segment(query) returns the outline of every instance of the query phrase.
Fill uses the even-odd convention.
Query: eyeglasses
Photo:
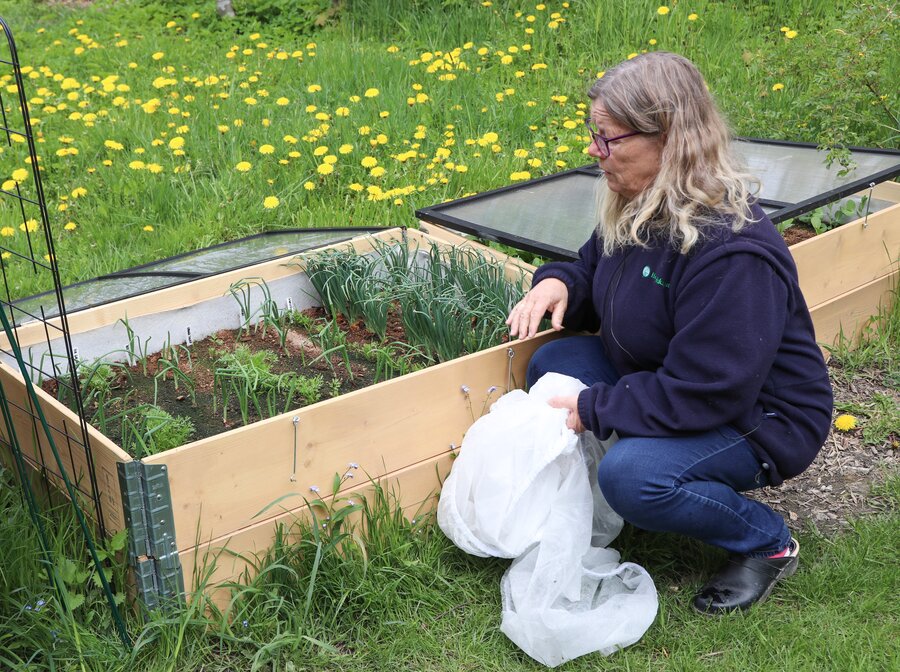
[[[610,143],[633,136],[642,134],[642,131],[634,131],[610,138],[601,135],[597,129],[592,124],[590,120],[585,119],[585,125],[597,148],[601,158],[607,159],[611,153]]]

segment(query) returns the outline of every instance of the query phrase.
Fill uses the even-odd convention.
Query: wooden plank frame
[[[228,545],[227,557],[258,552],[270,543],[276,522],[303,515],[313,486],[329,492],[334,475],[347,472],[349,464],[359,465],[341,492],[363,496],[375,480],[398,488],[402,507],[414,510],[432,500],[449,468],[451,456],[470,424],[508,389],[523,386],[527,364],[536,346],[558,335],[550,332],[540,337],[502,345],[186,445],[142,459],[144,466],[166,466],[177,550],[184,564],[187,591],[193,590],[194,568]],[[71,314],[67,320],[74,345],[81,336],[115,325],[125,314],[130,319],[160,315],[222,297],[234,281],[257,276],[269,282],[302,274],[302,264],[279,259]],[[416,230],[392,229],[337,243],[330,248],[371,252],[379,240],[425,250],[431,243],[450,247],[463,245],[505,264],[508,278],[525,283],[534,268],[471,241],[456,240],[448,231],[438,237]],[[106,526],[113,532],[123,528],[125,518],[116,465],[133,459],[103,435],[91,428],[91,448],[101,485]],[[85,448],[76,440],[77,417],[53,398],[38,389],[41,404],[60,443],[72,454],[66,467],[74,479],[86,478]],[[17,434],[34,444],[28,459],[37,466],[48,463],[47,443],[34,432],[21,377],[0,362],[0,380],[12,395]],[[42,342],[46,333],[41,323],[21,325],[16,334],[23,349]],[[246,564],[236,563],[229,569],[216,568],[215,580],[234,579]]]
[[[343,473],[350,462],[360,465],[353,480],[345,483],[340,495],[361,498],[372,491],[374,481],[397,492],[401,506],[412,514],[432,507],[442,478],[448,473],[454,449],[473,420],[505,389],[523,386],[525,366],[536,347],[559,334],[548,332],[533,339],[503,345],[146,458],[143,464],[167,466],[178,551],[189,593],[202,577],[205,586],[236,579],[270,543],[276,525],[307,515],[312,485],[328,492],[334,473]],[[856,337],[897,289],[900,271],[900,184],[884,183],[874,189],[873,196],[896,204],[791,247],[820,344],[831,346],[842,335]],[[68,315],[71,337],[115,323],[126,314],[131,318],[174,310],[222,296],[233,282],[251,276],[273,281],[302,272],[279,259]],[[392,229],[330,246],[366,252],[373,249],[373,239],[416,245],[431,243],[469,247],[506,265],[508,277],[528,281],[533,267],[434,224],[421,222],[419,230]],[[123,529],[123,512],[115,465],[132,459],[99,432],[91,430],[90,438],[102,488],[111,487],[102,493],[107,530]],[[35,466],[52,463],[45,441],[35,432],[21,376],[0,362],[0,380],[12,401],[20,444],[34,440],[27,457]],[[75,479],[84,478],[85,463],[74,414],[39,389],[39,399],[60,444],[65,445]],[[20,345],[27,346],[44,338],[43,325],[30,324],[17,328]],[[293,469],[295,430],[298,452],[296,473]]]
[[[796,262],[801,286],[812,316],[817,338],[825,353],[843,337],[855,343],[872,316],[891,307],[892,294],[900,285],[900,184],[891,182],[878,185],[873,194],[876,198],[893,201],[893,205],[791,246],[790,250]],[[864,197],[868,191],[858,194]]]

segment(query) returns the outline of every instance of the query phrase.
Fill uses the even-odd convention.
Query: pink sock
[[[770,554],[765,557],[769,559],[774,559],[792,556],[795,554],[795,546],[793,538],[786,547],[780,551]]]

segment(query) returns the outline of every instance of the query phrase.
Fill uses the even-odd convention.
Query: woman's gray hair
[[[760,182],[740,169],[731,149],[731,134],[698,69],[687,58],[668,52],[651,52],[620,63],[595,82],[588,93],[590,99],[603,105],[609,115],[622,125],[643,133],[662,136],[663,142],[659,174],[645,190],[630,200],[608,189],[604,181],[600,189],[598,234],[606,255],[628,245],[647,246],[650,240],[663,236],[684,254],[703,236],[703,228],[726,225],[737,232],[751,221],[750,201]]]

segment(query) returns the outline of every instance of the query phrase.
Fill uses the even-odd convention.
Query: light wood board
[[[442,454],[461,443],[465,430],[506,390],[510,360],[507,353],[512,348],[512,387],[524,386],[527,363],[537,347],[558,335],[553,331],[534,338],[499,346],[287,413],[143,459],[145,464],[167,464],[175,523],[175,536],[180,551],[194,543],[199,535],[206,538],[222,536],[253,523],[255,515],[280,496],[310,497],[312,486],[328,491],[335,474],[345,474],[350,463],[358,464],[357,482],[366,476],[379,477]],[[297,469],[294,473],[294,417],[300,418],[297,427]]]

